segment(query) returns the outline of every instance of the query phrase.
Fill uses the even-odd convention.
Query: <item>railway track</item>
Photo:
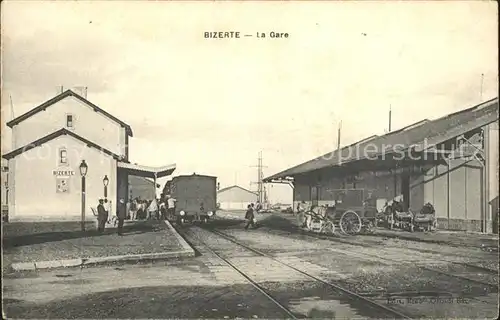
[[[380,249],[384,249],[388,246],[381,247],[376,244],[372,244],[362,243],[337,237],[310,233],[308,232],[302,232],[297,235],[301,235],[317,239],[324,240],[361,247],[368,247]],[[464,262],[459,262],[446,259],[436,259],[435,262],[442,262],[471,268],[493,275],[498,275],[499,271],[493,269]],[[456,275],[431,268],[420,266],[421,268],[443,274],[466,280],[498,289],[498,285],[480,281],[478,280],[463,276]],[[442,253],[431,250],[408,248],[404,248],[405,250],[422,253],[435,254],[442,254]],[[393,262],[404,263],[400,260],[390,259],[364,253],[358,253],[360,254]],[[290,233],[285,232],[279,233],[276,229],[268,228],[265,230],[270,230],[277,235],[290,235]],[[391,246],[388,248],[397,249],[402,249],[399,247]]]
[[[275,257],[258,250],[236,240],[221,232],[214,230],[202,228],[202,230],[208,231],[227,241],[256,255],[270,260],[280,265],[281,267],[289,270],[289,272],[297,273],[308,279],[328,287],[332,290],[341,294],[348,299],[362,305],[367,306],[374,310],[378,318],[386,318],[411,319],[412,317],[367,297],[358,294],[333,283],[327,281],[317,276],[296,267]],[[205,249],[223,261],[235,271],[248,281],[253,287],[270,300],[286,314],[291,319],[303,318],[304,317],[296,314],[283,304],[262,286],[252,279],[252,277],[234,263],[230,261],[231,259],[226,258],[220,253],[196,235],[191,234],[188,236],[196,238],[197,242],[203,245]]]
[[[454,274],[429,267],[416,265],[419,268],[429,271],[445,275],[459,279],[469,281],[478,284],[490,287],[494,289],[498,290],[498,284],[494,284],[489,282],[486,282],[461,275]],[[339,243],[352,245],[362,247],[369,247],[376,248],[376,245],[371,245],[364,243],[360,243],[353,241],[349,241],[339,238],[318,235],[307,233],[302,233],[302,235],[309,237],[323,240],[327,240]],[[491,275],[498,275],[498,271],[492,269],[479,266],[467,263],[453,261],[449,260],[439,259],[435,262],[440,262],[449,263],[479,270],[487,273]],[[356,254],[350,253],[352,252],[345,251],[345,255],[358,256],[364,256],[372,258],[376,258],[382,260],[394,263],[409,263],[404,261],[403,261],[366,253],[360,252],[356,252]],[[283,233],[280,235],[290,235],[287,233]],[[397,247],[391,247],[394,249],[402,249]],[[407,249],[411,251],[416,251],[411,249]]]
[[[380,256],[363,253],[353,253],[348,251],[330,248],[329,251],[337,252],[369,262],[373,262],[373,260],[365,258],[367,257],[379,259],[378,263],[389,266],[393,265],[394,262],[401,263],[401,261],[385,258],[381,258]],[[432,272],[459,279],[463,281],[467,281],[498,290],[498,285],[473,279],[423,266],[415,265],[418,268]],[[297,270],[297,269],[268,254],[262,252],[245,244],[235,240],[230,236],[220,231],[211,229],[205,229],[245,248],[251,251],[270,258],[278,262],[283,265],[291,268]],[[312,276],[315,280],[325,283],[338,289],[361,298],[368,300],[373,303],[383,306],[385,308],[389,308],[370,299],[371,296],[377,296],[377,293],[370,292],[360,293],[355,293],[340,286],[320,279],[316,279],[316,277]],[[488,304],[492,304],[492,301],[484,300],[478,297],[469,297],[469,299]],[[386,293],[387,297],[394,296],[398,296],[398,293]],[[416,295],[420,295],[425,294],[425,292],[415,292]],[[443,294],[452,294],[448,292],[440,292]],[[439,294],[436,292],[429,292],[432,294]],[[497,304],[496,299],[493,304]],[[302,270],[298,270],[299,272],[303,272]]]

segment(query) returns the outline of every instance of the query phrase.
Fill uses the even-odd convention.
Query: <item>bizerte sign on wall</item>
[[[62,176],[67,177],[75,175],[75,172],[73,170],[69,170],[65,169],[67,170],[54,170],[52,171],[54,176]]]

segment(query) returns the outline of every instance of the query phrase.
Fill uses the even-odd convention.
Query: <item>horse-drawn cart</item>
[[[299,224],[314,232],[325,232],[332,233],[339,229],[343,234],[353,235],[372,230],[376,225],[377,208],[376,207],[376,198],[372,198],[372,191],[364,189],[336,189],[328,191],[334,196],[331,204],[319,206],[313,206],[308,210],[299,215]]]
[[[415,212],[410,209],[405,210],[402,203],[396,200],[393,200],[385,204],[384,208],[380,216],[380,225],[392,230],[393,229],[400,229],[412,232],[416,230],[433,231],[437,229],[437,219],[436,219],[434,206],[430,203],[426,203],[419,212]]]

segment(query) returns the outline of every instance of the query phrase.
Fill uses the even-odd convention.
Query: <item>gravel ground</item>
[[[5,312],[8,316],[14,314],[16,318],[33,319],[47,318],[54,319],[113,319],[149,318],[166,319],[183,318],[187,319],[202,318],[223,319],[230,318],[251,318],[276,319],[284,317],[284,313],[269,300],[263,296],[250,285],[237,285],[220,287],[214,286],[165,286],[122,288],[118,290],[90,293],[76,297],[43,303],[29,303],[12,300],[4,300]]]
[[[341,270],[356,270],[357,266],[363,267],[364,261],[371,261],[380,265],[393,265],[398,268],[402,264],[407,264],[413,261],[415,265],[424,265],[431,269],[436,269],[439,271],[457,275],[492,284],[494,285],[498,283],[498,275],[478,270],[472,267],[447,263],[435,263],[435,261],[439,261],[440,257],[434,254],[433,255],[409,251],[402,248],[396,250],[392,248],[389,249],[382,247],[377,248],[354,246],[346,244],[337,245],[333,248],[328,247],[329,250],[338,253],[342,251],[346,253],[341,255],[340,261],[347,266]],[[327,240],[316,240],[315,243],[326,246],[331,245]],[[433,278],[440,278],[444,277],[449,280],[452,276],[437,275]],[[327,260],[328,254],[320,255],[322,260]],[[432,277],[431,271],[427,271],[426,277]],[[313,254],[307,254],[308,257],[316,257],[319,255]],[[334,264],[334,269],[339,268],[340,266]],[[262,230],[262,235],[266,236],[265,230]],[[471,262],[469,259],[461,262]],[[466,280],[456,280],[458,281],[467,282]],[[266,248],[266,244],[260,247]],[[413,274],[416,271],[408,271]],[[321,264],[321,261],[314,262]]]
[[[418,250],[409,250],[403,246],[413,241],[400,242],[396,239],[390,239],[385,246],[380,244],[383,239],[371,239],[363,246],[363,237],[356,237],[356,245],[316,239],[292,232],[271,230],[265,227],[249,232],[231,226],[227,226],[221,231],[252,247],[284,258],[287,252],[309,263],[331,269],[332,273],[325,272],[323,277],[352,291],[367,295],[401,309],[414,316],[449,317],[475,317],[479,314],[494,318],[497,312],[498,291],[490,287],[416,267],[419,263],[442,271],[496,284],[498,277],[492,274],[478,274],[477,269],[465,266],[450,264],[443,261],[439,264],[431,263],[437,260],[450,259],[482,265],[491,265],[496,263],[498,269],[498,259],[493,260],[493,255],[472,248],[449,250],[447,246],[423,243],[418,243]],[[453,256],[450,251],[464,256],[469,253],[471,258]],[[445,256],[434,253],[438,248],[448,254]],[[296,242],[302,243],[303,252],[298,252]],[[421,298],[420,304],[415,302],[414,298]],[[483,264],[478,263],[480,257],[483,257]],[[393,259],[400,262],[388,261],[383,259]],[[452,297],[451,302],[444,299]],[[394,303],[399,299],[402,303]],[[300,269],[300,263],[296,266]],[[376,246],[375,241],[379,242]]]
[[[195,232],[191,231],[186,233],[190,240],[202,254],[207,254],[203,248],[199,246],[199,238],[224,258],[230,261],[233,265],[259,284],[265,291],[282,304],[286,306],[298,317],[342,318],[346,319],[372,317],[392,318],[393,314],[359,301],[350,299],[345,293],[326,285],[266,257],[262,257],[227,240],[206,231],[200,229]],[[198,239],[190,237],[195,234]]]
[[[331,239],[335,243],[350,243],[354,244],[353,249],[356,249],[356,246],[365,248],[370,247],[377,250],[396,250],[392,253],[396,253],[399,248],[399,253],[406,254],[411,253],[419,258],[434,259],[453,261],[470,264],[498,271],[498,253],[493,253],[485,251],[478,245],[478,247],[468,246],[463,248],[439,244],[388,238],[383,238],[376,236],[362,235],[354,237],[325,237]],[[296,238],[304,240],[308,237],[300,232],[293,223],[294,217],[286,216],[269,216],[263,223],[263,229],[269,229],[265,231],[281,234],[285,231],[287,235],[294,235]],[[481,235],[472,234],[471,236],[476,238]],[[464,237],[468,237],[464,234],[458,234]]]
[[[155,253],[182,249],[174,235],[164,224],[156,221],[150,221],[124,226],[124,236],[117,235],[115,230],[107,230],[103,235],[93,231],[89,231],[84,234],[76,231],[70,234],[48,235],[40,232],[35,234],[12,237],[10,242],[4,248],[3,254],[4,260],[4,266],[17,262],[40,261],[70,259],[86,257],[99,257],[132,254]]]
[[[248,318],[276,319],[285,317],[284,312],[221,260],[199,245],[194,238],[199,236],[241,269],[299,317],[332,318],[358,318],[362,317],[393,318],[369,307],[366,303],[346,300],[346,296],[295,271],[241,248],[237,248],[229,242],[196,227],[187,226],[180,229],[191,235],[188,239],[198,251],[196,258],[115,266],[100,266],[39,271],[3,276],[4,311],[12,318],[215,318],[221,319]],[[422,262],[429,266],[443,268],[449,264],[429,264],[434,259],[466,259],[470,261],[490,263],[494,255],[471,248],[453,248],[441,245],[372,237],[349,237],[350,241],[360,242],[356,245],[317,239],[296,233],[291,222],[272,231],[265,226],[255,230],[244,231],[240,222],[234,219],[221,221],[219,216],[211,225],[253,247],[277,255],[281,261],[361,294],[416,318],[496,318],[498,294],[490,292],[479,285],[418,268],[415,262]],[[118,239],[133,247],[133,237],[148,233],[137,232]],[[104,239],[115,235],[94,237],[93,246],[103,246]],[[470,270],[466,267],[452,265],[452,269],[445,269],[458,273]],[[386,261],[380,258],[400,259],[415,264]],[[407,245],[418,250],[404,249]],[[431,251],[444,252],[443,256]]]

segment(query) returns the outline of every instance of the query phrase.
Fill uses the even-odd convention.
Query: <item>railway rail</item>
[[[468,281],[498,290],[499,289],[498,284],[495,284],[471,278],[466,276],[454,274],[429,267],[416,265],[416,267],[429,271],[441,274],[459,279]],[[305,236],[317,239],[325,240],[362,247],[369,247],[376,248],[376,245],[374,245],[347,240],[332,236],[318,235],[304,232],[299,235],[305,235]],[[441,259],[436,260],[436,262],[441,262],[454,264],[483,271],[491,275],[498,275],[498,270],[495,270],[467,263]],[[352,253],[345,250],[344,254],[358,257],[363,256],[377,259],[394,263],[406,263],[402,261],[376,255],[360,252]],[[272,230],[273,234],[290,236],[290,233],[283,232],[282,234],[277,233],[275,229],[265,229],[268,230]],[[420,250],[408,248],[408,250],[421,252]],[[401,249],[397,247],[391,247],[395,249]]]
[[[195,236],[198,242],[202,244],[209,252],[217,257],[229,266],[235,271],[248,281],[254,288],[260,292],[275,304],[279,308],[292,319],[298,319],[292,311],[288,308],[282,304],[276,299],[269,294],[265,289],[256,282],[242,270],[225,258],[220,254],[213,249],[204,241],[199,237]]]
[[[242,243],[219,231],[211,229],[202,228],[220,237],[241,248],[243,248],[261,257],[264,257],[273,261],[293,272],[296,272],[314,281],[331,288],[333,290],[342,294],[351,300],[362,303],[364,305],[368,305],[379,312],[383,312],[385,316],[383,318],[411,319],[412,317],[378,302],[365,296],[360,295],[347,289],[333,283],[327,281],[287,263],[275,257]],[[224,257],[205,242],[197,236],[194,236],[198,242],[202,244],[208,251],[223,261],[248,281],[253,286],[287,314],[292,319],[297,319],[298,317],[288,308],[281,303],[262,287],[240,268]]]

